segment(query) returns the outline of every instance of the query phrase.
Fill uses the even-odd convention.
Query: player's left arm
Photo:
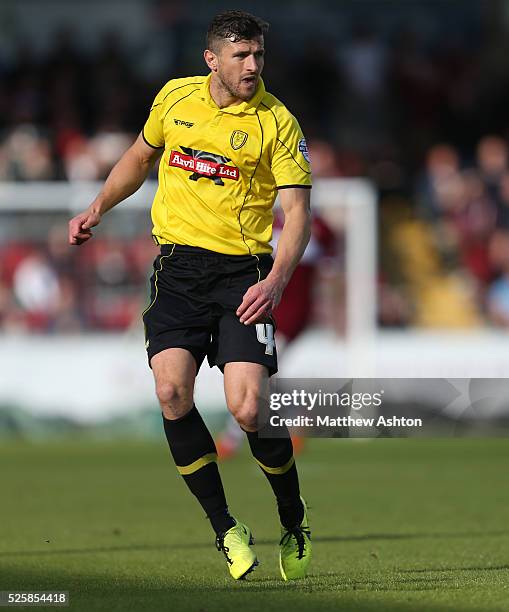
[[[280,302],[282,294],[305,250],[311,236],[310,190],[305,188],[287,188],[280,191],[280,201],[284,214],[284,225],[278,243],[277,253],[272,270],[266,278],[248,289],[237,312],[241,322],[247,325],[257,323],[265,319]]]

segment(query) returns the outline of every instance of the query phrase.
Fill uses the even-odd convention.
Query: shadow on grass
[[[403,569],[397,571],[404,573],[424,573],[428,572],[432,573],[453,572],[487,571],[498,571],[509,570],[509,565],[501,565],[493,566],[489,565],[489,566],[450,567],[434,568]]]
[[[149,575],[126,577],[120,568],[114,575],[80,574],[67,569],[53,572],[47,569],[12,568],[2,572],[0,587],[23,590],[69,590],[72,610],[91,611],[99,610],[118,611],[169,609],[208,612],[230,610],[241,605],[243,612],[276,612],[291,607],[292,612],[342,610],[353,612],[444,612],[444,599],[449,591],[460,592],[466,587],[451,576],[428,579],[402,577],[390,572],[385,576],[378,574],[374,579],[353,579],[346,574],[331,573],[310,575],[304,580],[287,583],[271,578],[253,577],[245,581],[236,581],[201,576],[195,577],[176,576],[155,578]],[[464,605],[459,608],[471,612],[486,612],[487,608]],[[431,601],[425,592],[442,592],[441,601]],[[470,603],[466,594],[464,604]],[[371,598],[375,591],[376,599]]]
[[[153,544],[135,544],[88,548],[50,548],[34,550],[0,551],[0,558],[21,556],[44,555],[89,554],[129,551],[157,551],[164,550],[207,549],[211,547],[211,541],[184,543],[177,544],[171,543],[157,545]],[[347,536],[321,536],[313,537],[313,542],[325,543],[357,542],[410,540],[417,539],[429,539],[478,538],[509,535],[509,531],[500,531],[470,532],[461,532],[389,534],[366,534]],[[275,540],[271,539],[260,539],[256,538],[256,545],[273,545]],[[404,570],[407,571],[446,571],[443,567],[436,570]],[[499,569],[506,569],[505,565]]]
[[[459,585],[456,579],[451,576],[442,576],[430,578],[409,578],[400,576],[396,573],[387,571],[382,578],[378,572],[377,578],[367,578],[363,580],[349,578],[347,574],[328,573],[323,575],[317,574],[310,574],[304,582],[286,583],[284,589],[293,589],[297,591],[323,591],[329,589],[338,592],[355,592],[380,591],[385,592],[404,591],[408,592],[456,590],[464,588],[465,585]],[[265,591],[273,585],[272,590],[282,590],[280,581],[270,580],[254,577],[244,588],[250,591]]]

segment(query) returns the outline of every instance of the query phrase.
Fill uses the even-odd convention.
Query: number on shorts
[[[266,324],[260,323],[256,324],[256,328],[257,338],[259,342],[266,345],[265,352],[266,355],[273,355],[275,346],[273,324]]]

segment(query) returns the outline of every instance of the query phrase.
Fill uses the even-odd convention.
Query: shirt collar
[[[242,102],[239,104],[220,109],[210,94],[210,82],[212,73],[210,73],[201,86],[199,95],[208,105],[217,110],[230,114],[239,114],[243,113],[254,114],[258,106],[262,100],[266,92],[263,81],[260,76],[256,91],[254,95],[250,100]]]

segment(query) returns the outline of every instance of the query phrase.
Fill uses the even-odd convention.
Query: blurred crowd
[[[440,259],[445,269],[459,271],[467,282],[483,317],[495,325],[509,327],[509,154],[508,143],[499,136],[490,135],[481,139],[478,144],[474,163],[465,163],[456,147],[446,144],[439,144],[431,148],[427,154],[426,167],[417,186],[416,201],[424,219],[429,220]]]
[[[137,78],[117,37],[113,34],[104,38],[103,45],[95,55],[87,56],[78,51],[70,30],[61,30],[55,38],[54,46],[45,57],[39,57],[27,41],[18,51],[14,65],[3,67],[0,92],[0,108],[2,135],[0,142],[0,180],[26,181],[31,180],[91,180],[105,178],[112,166],[131,142],[149,103],[151,93]]]
[[[425,167],[416,178],[410,198],[397,188],[380,189],[379,207],[381,250],[379,277],[379,324],[385,327],[425,326],[432,327],[469,327],[487,324],[509,328],[509,144],[499,136],[490,135],[479,140],[474,161],[463,159],[457,147],[443,143],[431,147],[427,153]],[[65,211],[60,221],[53,225],[42,240],[17,238],[0,240],[0,329],[7,331],[33,330],[42,332],[92,330],[124,330],[137,325],[146,299],[147,279],[157,250],[145,226],[129,238],[101,232],[83,248],[68,248]],[[321,277],[322,287],[315,292],[319,299],[332,295],[338,306],[337,318],[322,304],[314,308],[320,318],[340,331],[344,296],[344,277],[342,212],[326,211],[326,219],[336,236],[338,256],[324,262]],[[310,147],[316,177],[338,177],[341,158],[331,145],[323,141],[313,141]]]
[[[353,24],[342,40],[324,37],[285,48],[282,24],[273,23],[265,73],[267,88],[285,101],[300,121],[308,138],[315,177],[368,176],[378,189],[380,229],[379,319],[381,326],[509,326],[509,116],[509,72],[506,68],[506,33],[465,27],[436,40],[408,24],[394,31],[378,30],[365,21]],[[72,31],[64,29],[55,34],[51,48],[41,55],[25,40],[10,61],[0,61],[0,181],[102,180],[139,132],[156,91],[169,77],[204,72],[195,53],[196,37],[182,35],[193,21],[160,14],[160,30],[146,56],[160,59],[156,68],[134,57],[117,33],[109,33],[93,53],[84,53]],[[0,237],[0,330],[73,331],[84,329],[123,330],[137,322],[146,296],[146,280],[156,248],[145,234],[129,239],[97,237],[84,249],[67,249],[64,218],[39,243],[20,236]],[[167,32],[176,42],[162,61]],[[192,55],[186,51],[185,42],[194,45]],[[329,282],[341,283],[340,273]]]
[[[335,34],[331,23],[321,23],[326,29],[318,39],[301,24],[298,36],[291,37],[283,19],[271,22],[264,75],[268,89],[284,101],[304,126],[307,139],[331,142],[339,156],[339,172],[343,175],[369,174],[373,166],[388,160],[396,164],[406,176],[412,176],[421,168],[426,149],[438,142],[447,141],[469,151],[484,133],[505,133],[508,127],[506,108],[509,102],[509,72],[503,67],[507,44],[505,32],[483,31],[479,16],[466,9],[458,18],[458,28],[447,31],[438,10],[433,36],[420,24],[412,22],[377,28],[366,19],[354,19],[343,34]],[[10,59],[0,57],[0,180],[102,179],[106,176],[112,164],[142,127],[155,94],[168,78],[206,73],[200,50],[205,24],[196,23],[183,4],[179,10],[170,10],[175,3],[159,2],[154,11],[154,25],[144,48],[134,48],[117,32],[104,33],[95,49],[85,51],[73,29],[63,28],[51,35],[51,46],[44,51],[36,50],[25,38]],[[338,29],[344,16],[337,10]]]
[[[148,296],[148,279],[151,265],[156,253],[155,244],[145,235],[128,241],[111,238],[94,238],[86,248],[70,249],[67,243],[67,227],[63,224],[54,226],[44,242],[10,241],[0,245],[0,329],[7,333],[39,332],[44,333],[72,333],[88,330],[116,331],[127,330],[140,324],[140,315]]]

